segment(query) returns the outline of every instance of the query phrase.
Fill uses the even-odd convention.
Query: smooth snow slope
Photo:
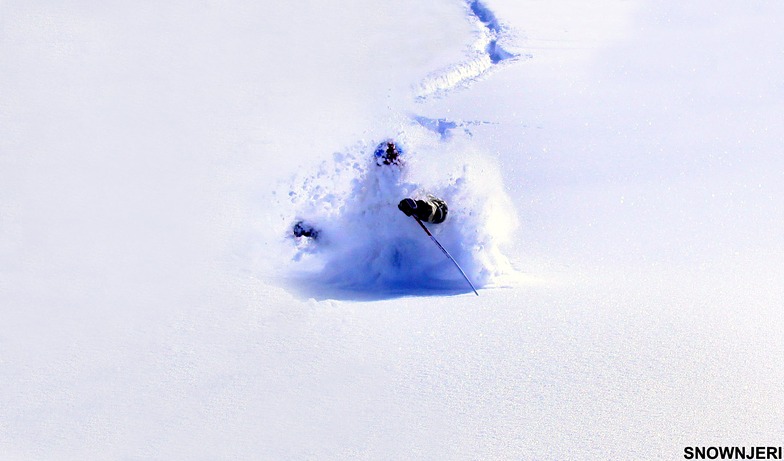
[[[547,2],[494,0],[483,2],[503,29],[502,49],[520,54],[468,79],[437,79],[486,53],[484,24],[464,2],[323,2],[306,7],[239,1],[198,3],[2,2],[0,12],[0,459],[670,459],[682,457],[684,445],[780,445],[784,435],[782,279],[782,101],[781,7],[771,2]],[[502,252],[526,277],[517,283],[456,296],[412,296],[373,301],[334,300],[322,290],[309,300],[280,280],[289,206],[286,197],[297,177],[311,175],[336,153],[358,152],[382,138],[401,135],[444,148],[441,153],[472,152],[498,169],[520,225]],[[452,82],[422,98],[423,83]]]

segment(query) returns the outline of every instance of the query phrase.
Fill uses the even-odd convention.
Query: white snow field
[[[150,2],[9,0],[0,2],[0,460],[598,459],[683,459],[685,446],[784,446],[784,117],[784,3],[771,1],[488,0],[265,2],[247,0]],[[431,193],[448,198],[450,218],[432,229],[480,287],[478,298],[419,227],[395,208],[399,195]],[[393,174],[371,163],[375,145],[391,136],[405,149],[405,169]],[[295,219],[310,219],[324,232],[315,243],[289,235]]]

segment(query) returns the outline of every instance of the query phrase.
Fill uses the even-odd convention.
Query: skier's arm
[[[410,198],[405,198],[399,202],[398,207],[402,212],[408,216],[414,215],[420,219],[427,221],[433,210],[432,206],[424,200],[414,200]]]
[[[405,198],[399,202],[398,207],[406,216],[411,216],[417,214],[418,204],[417,202],[410,198]]]

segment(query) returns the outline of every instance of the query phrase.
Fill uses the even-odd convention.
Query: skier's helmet
[[[375,160],[377,165],[400,165],[401,161],[400,157],[403,152],[395,143],[394,141],[390,139],[379,144],[374,151]]]

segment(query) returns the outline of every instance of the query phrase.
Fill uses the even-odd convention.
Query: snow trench
[[[301,220],[319,230],[317,238],[295,237],[289,227],[287,240],[292,241],[285,277],[303,293],[314,298],[372,299],[414,295],[436,295],[470,293],[471,289],[454,266],[423,231],[413,218],[407,217],[396,206],[405,197],[423,198],[430,194],[445,200],[450,208],[445,223],[428,225],[435,238],[448,250],[477,287],[487,286],[512,270],[509,262],[499,249],[509,238],[517,222],[510,199],[504,192],[498,167],[459,138],[447,141],[413,123],[396,141],[403,152],[401,165],[376,165],[373,155],[377,142],[361,143],[324,161],[314,173],[295,177],[284,207],[288,227]]]
[[[435,72],[424,79],[416,90],[416,99],[422,100],[435,96],[440,96],[454,89],[463,87],[478,79],[496,66],[504,61],[519,57],[519,55],[505,50],[501,43],[509,40],[508,30],[503,26],[492,11],[483,3],[478,0],[472,0],[467,3],[468,16],[476,24],[477,38],[466,53],[467,60]]]

